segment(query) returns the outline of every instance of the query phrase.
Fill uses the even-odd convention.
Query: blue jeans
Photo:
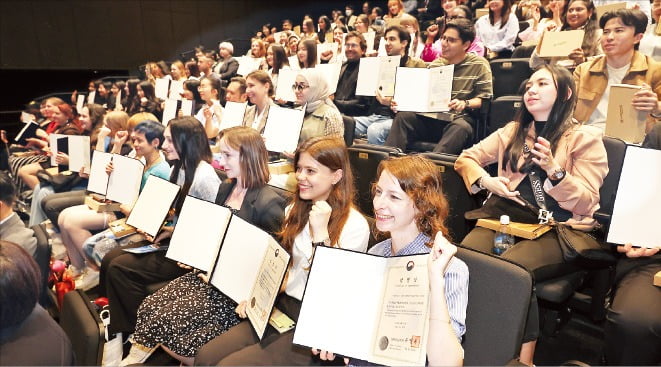
[[[393,119],[387,116],[373,114],[368,116],[359,116],[353,117],[356,123],[355,130],[355,134],[357,135],[367,134],[368,143],[373,144],[380,145],[384,144],[389,134]]]

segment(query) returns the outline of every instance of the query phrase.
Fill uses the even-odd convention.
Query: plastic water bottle
[[[511,233],[509,226],[510,222],[510,218],[506,215],[502,215],[500,218],[500,229],[496,233],[494,239],[494,245],[492,251],[495,255],[500,255],[504,252],[515,245],[515,241],[514,237]]]

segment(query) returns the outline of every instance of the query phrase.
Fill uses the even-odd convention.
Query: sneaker
[[[128,356],[120,362],[119,366],[126,366],[136,364],[141,364],[145,362],[151,355],[156,349],[159,345],[154,346],[156,347],[150,348],[145,346],[134,342],[131,346]]]
[[[75,281],[76,289],[80,289],[86,291],[97,286],[99,283],[99,272],[89,268],[86,268],[83,272]]]

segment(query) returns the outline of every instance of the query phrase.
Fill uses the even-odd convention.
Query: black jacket
[[[241,218],[269,233],[272,235],[281,230],[282,224],[284,217],[284,211],[286,204],[286,199],[269,186],[266,185],[262,187],[250,189],[246,193],[241,207],[237,214]],[[231,179],[222,182],[219,188],[215,202],[216,204],[223,205],[229,196],[237,180]]]
[[[359,67],[359,60],[356,61],[346,61],[341,68],[337,87],[334,98],[334,103],[342,114],[350,116],[362,116],[367,115],[370,103],[369,97],[363,96],[355,96]]]

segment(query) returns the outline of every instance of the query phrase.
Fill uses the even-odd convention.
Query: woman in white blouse
[[[519,32],[519,26],[517,16],[511,12],[511,0],[491,0],[489,3],[489,14],[478,19],[475,25],[477,36],[481,39],[488,51],[486,54],[488,59],[501,58],[506,58],[510,57],[514,48],[514,43]]]

